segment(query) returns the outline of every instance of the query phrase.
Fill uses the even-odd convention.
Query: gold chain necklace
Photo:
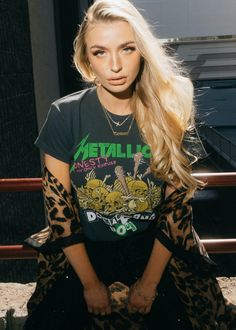
[[[126,117],[121,123],[118,121],[113,120],[112,116],[111,115],[107,109],[103,106],[104,110],[105,110],[107,115],[111,121],[112,123],[116,125],[116,127],[121,127],[131,116],[131,114],[127,115]]]
[[[103,111],[110,127],[113,134],[113,135],[118,136],[125,136],[129,135],[129,133],[131,129],[134,119],[134,117],[132,117],[132,119],[127,131],[121,132],[114,131],[114,130],[111,123],[110,119],[106,110],[102,105],[102,107]],[[126,121],[129,117],[128,117],[124,120]],[[115,125],[118,126],[122,126],[120,125]],[[122,125],[124,123],[123,121]]]

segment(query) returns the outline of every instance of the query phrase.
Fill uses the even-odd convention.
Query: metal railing
[[[0,192],[40,191],[42,190],[42,178],[23,178],[21,179],[0,179]],[[192,174],[196,177],[206,183],[208,187],[217,187],[236,186],[236,172],[227,172],[225,173],[198,173]],[[32,259],[37,258],[38,252],[32,248],[28,246],[22,245],[6,245],[4,246],[0,246],[0,259]],[[208,253],[236,253],[236,238],[228,239],[222,239],[202,239],[201,241],[204,245]]]
[[[201,135],[213,149],[214,149],[225,159],[232,165],[235,167],[236,165],[236,144],[230,139],[221,133],[221,127],[210,127],[206,125],[200,128]]]

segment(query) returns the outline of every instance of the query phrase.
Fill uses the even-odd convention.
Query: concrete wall
[[[151,24],[155,26],[158,36],[164,38],[175,37],[204,36],[227,35],[236,34],[236,25],[235,21],[236,13],[236,0],[153,0],[132,0],[136,7],[145,9],[146,16]]]
[[[232,38],[230,39],[215,40],[205,41],[207,40],[199,41],[179,42],[171,45],[175,50],[178,55],[178,57],[184,60],[185,65],[189,68],[190,75],[193,80],[220,79],[236,79],[236,38]]]

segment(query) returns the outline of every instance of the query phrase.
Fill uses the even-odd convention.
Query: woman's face
[[[136,46],[133,32],[129,24],[123,21],[113,21],[115,22],[100,23],[90,26],[86,34],[85,38],[87,57],[93,71],[97,79],[101,85],[101,87],[114,94],[119,93],[123,93],[131,95],[132,89],[132,85],[140,70],[140,62],[141,56]]]

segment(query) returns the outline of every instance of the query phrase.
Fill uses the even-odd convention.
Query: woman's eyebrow
[[[122,43],[122,44],[118,46],[118,48],[122,48],[128,45],[136,43],[133,41],[128,41],[124,43]],[[91,45],[90,49],[96,48],[103,49],[107,49],[106,47],[101,45],[96,44],[92,46]]]
[[[131,44],[135,44],[135,42],[133,41],[128,41],[126,42],[121,44],[119,47],[122,48]]]

